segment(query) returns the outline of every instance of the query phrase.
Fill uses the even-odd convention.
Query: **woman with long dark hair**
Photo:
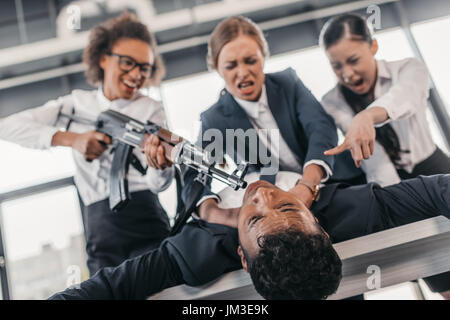
[[[327,152],[327,154],[337,154],[349,148],[356,165],[361,165],[369,181],[375,181],[385,185],[396,183],[400,179],[412,178],[421,175],[429,175],[441,173],[450,173],[450,160],[435,144],[432,139],[426,116],[426,112],[429,84],[429,78],[426,66],[419,59],[411,58],[391,62],[374,59],[378,48],[378,44],[364,18],[355,14],[346,14],[330,19],[322,29],[320,43],[325,50],[333,70],[338,78],[338,84],[324,96],[322,103],[327,112],[333,116],[338,127],[347,135],[343,144]]]
[[[450,173],[450,159],[433,142],[427,120],[426,113],[429,84],[429,75],[426,67],[419,59],[411,58],[391,62],[374,59],[378,48],[378,44],[364,18],[355,14],[344,14],[328,21],[323,28],[320,37],[320,44],[325,50],[333,70],[338,79],[338,84],[323,97],[322,104],[327,112],[333,117],[337,126],[346,134],[344,143],[328,151],[325,154],[334,155],[350,149],[356,165],[362,167],[366,174],[368,181],[374,181],[384,185],[396,183],[401,179],[415,178],[419,175],[430,175],[442,173]],[[450,273],[445,277],[441,276],[426,279],[434,291],[443,292],[450,287]],[[449,291],[445,294],[450,297]]]

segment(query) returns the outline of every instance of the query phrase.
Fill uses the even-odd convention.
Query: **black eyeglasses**
[[[156,69],[155,66],[148,63],[139,63],[131,57],[126,55],[122,55],[115,53],[106,53],[110,56],[116,56],[119,58],[118,62],[120,70],[125,71],[123,72],[128,72],[132,71],[137,65],[139,67],[139,71],[142,76],[148,78],[150,78]]]

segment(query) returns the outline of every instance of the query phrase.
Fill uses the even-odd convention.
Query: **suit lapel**
[[[243,109],[239,105],[231,95],[227,91],[221,96],[221,101],[223,98],[223,105],[225,106],[225,110],[224,114],[226,117],[227,125],[224,127],[231,129],[237,129],[239,128],[245,131],[253,127],[249,120],[247,115]]]
[[[280,130],[281,135],[291,150],[301,159],[303,158],[303,153],[301,150],[299,142],[295,133],[294,122],[296,119],[291,118],[295,115],[290,115],[288,103],[284,94],[279,92],[283,89],[278,86],[270,77],[270,75],[266,75],[266,79],[265,81],[268,103],[271,111],[278,126]]]
[[[231,95],[224,89],[221,97],[222,103],[225,106],[224,111],[225,119],[225,123],[223,127],[227,129],[241,129],[245,132],[249,129],[254,129],[253,125],[250,122],[248,117],[246,113],[239,105]],[[235,146],[234,145],[235,157],[234,161],[237,162],[243,159],[247,160],[253,158],[249,153],[251,149],[257,154],[255,156],[258,161],[256,168],[259,168],[259,164],[258,149],[254,146],[250,147],[248,139],[246,139],[244,151],[246,149],[247,157],[242,154],[237,155],[237,152],[242,149]],[[260,144],[259,140],[259,136],[257,136],[257,145]],[[223,132],[225,139],[227,133]],[[255,169],[250,169],[251,171]]]

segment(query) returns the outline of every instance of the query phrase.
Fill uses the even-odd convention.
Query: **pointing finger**
[[[349,149],[345,142],[344,143],[334,148],[328,150],[324,152],[324,154],[330,156],[339,154]]]

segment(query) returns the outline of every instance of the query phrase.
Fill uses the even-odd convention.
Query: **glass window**
[[[18,199],[3,202],[1,209],[2,226],[6,255],[11,295],[11,299],[45,299],[57,292],[63,290],[68,286],[77,283],[88,278],[88,271],[86,266],[85,245],[82,220],[75,187],[71,186]]]
[[[448,70],[450,70],[450,61],[448,58],[448,53],[450,50],[450,44],[448,40],[448,30],[450,30],[450,16],[445,17],[412,25],[411,29],[428,68],[430,74],[448,112],[450,112],[450,90],[447,89],[450,87],[450,76]],[[437,136],[436,132],[438,132],[437,126],[432,126],[431,130],[435,141],[439,147],[449,154],[449,151],[442,135]],[[435,116],[430,114],[429,117],[430,118]]]
[[[221,89],[224,88],[224,82],[216,72],[207,72],[164,82],[161,86],[161,95],[164,102],[169,128],[179,135],[191,141],[195,141],[200,127],[199,121],[201,112],[205,110],[217,101]]]
[[[200,113],[215,103],[224,84],[223,80],[214,72],[208,72],[163,82],[161,86],[161,96],[164,104],[168,125],[170,130],[193,143],[197,140],[197,137],[200,130]],[[173,218],[171,212],[175,212],[176,206],[176,193],[175,182],[173,182],[169,189],[159,194],[159,198],[168,215]],[[220,191],[225,185],[217,181],[213,181],[211,187],[214,192]]]
[[[376,33],[380,48],[377,54],[377,58],[388,60],[398,60],[407,57],[413,57],[414,54],[402,29],[397,28],[384,32]],[[441,133],[434,115],[430,106],[427,110],[427,117],[432,137],[435,143],[444,151],[448,153],[448,149],[443,136]],[[427,67],[430,68],[429,61],[426,60]]]
[[[265,68],[265,72],[268,73],[280,71],[290,67],[294,69],[301,80],[311,91],[319,101],[323,95],[335,85],[335,78],[334,74],[329,66],[327,58],[323,50],[319,47],[313,47],[297,51],[271,57],[266,61]]]
[[[438,90],[446,106],[448,111],[450,111],[450,72],[450,60],[448,57],[448,52],[450,52],[450,43],[448,40],[448,32],[450,29],[450,16],[445,17],[412,25],[411,29],[426,63],[429,71]]]
[[[69,177],[73,175],[75,170],[70,148],[59,147],[44,151],[31,149],[22,147],[16,144],[0,140],[0,148],[2,151],[2,155],[0,158],[0,193],[2,193],[29,186],[43,183],[65,177]]]
[[[425,62],[433,78],[435,77],[433,70],[440,68],[439,70],[443,70],[442,68],[449,64],[444,58],[443,51],[436,50],[435,43],[431,44],[425,39],[433,38],[437,40],[436,36],[432,33],[436,31],[436,28],[445,27],[445,22],[450,27],[450,18],[446,21],[440,21],[444,24],[437,25],[421,24],[412,28],[415,37],[425,58]],[[378,55],[379,58],[389,60],[395,60],[414,56],[413,52],[408,42],[404,33],[401,29],[394,29],[393,31],[383,32],[376,35],[380,45],[380,49]],[[430,125],[431,134],[435,143],[445,152],[449,153],[447,146],[438,126],[436,119],[430,108],[427,109],[427,118]],[[450,78],[439,77],[439,83],[444,85],[449,83]],[[445,74],[442,72],[438,72],[439,75]],[[427,52],[428,60],[424,53]],[[433,53],[439,52],[438,56]],[[445,41],[441,43],[445,46]],[[441,36],[443,36],[442,31],[441,32]]]

